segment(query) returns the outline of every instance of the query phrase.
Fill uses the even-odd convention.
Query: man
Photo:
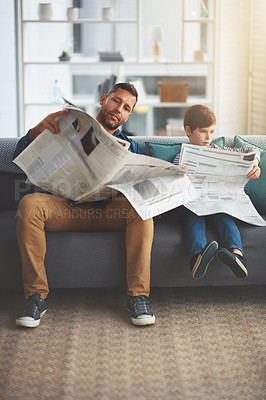
[[[147,325],[155,323],[155,317],[149,308],[147,299],[150,291],[150,259],[153,236],[153,219],[143,221],[125,197],[121,195],[103,205],[98,203],[74,204],[60,197],[45,193],[33,193],[23,197],[18,206],[17,236],[22,266],[22,272],[26,304],[24,311],[19,316],[16,321],[17,326],[34,327],[40,325],[40,319],[47,310],[45,300],[49,292],[44,262],[46,248],[45,231],[117,231],[126,230],[126,250],[127,264],[126,268],[127,288],[127,305],[133,325]],[[138,94],[134,86],[128,83],[120,83],[115,85],[107,95],[102,95],[100,99],[100,108],[97,114],[96,119],[105,129],[109,133],[130,142],[129,150],[136,153],[143,154],[142,148],[135,142],[120,132],[119,127],[128,120],[137,101]],[[13,157],[15,157],[40,134],[47,128],[54,134],[60,134],[57,122],[58,117],[70,111],[64,110],[49,115],[32,129],[19,142]]]

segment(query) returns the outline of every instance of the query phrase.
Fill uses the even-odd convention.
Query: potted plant
[[[69,52],[63,51],[62,52],[60,56],[59,55],[59,60],[62,61],[69,61],[71,58],[68,53]]]

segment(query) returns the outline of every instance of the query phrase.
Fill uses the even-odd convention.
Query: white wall
[[[17,137],[17,112],[16,89],[16,70],[15,47],[15,43],[14,2],[10,0],[0,0],[0,25],[1,29],[0,40],[1,55],[0,72],[0,128],[0,137]]]
[[[219,136],[228,135],[242,135],[248,133],[248,102],[249,80],[250,32],[250,0],[223,0],[218,2],[217,17],[217,28],[216,65],[215,88],[216,97],[215,106],[215,110],[217,118],[217,133]]]
[[[250,119],[249,134],[266,134],[266,53],[265,48],[266,30],[266,26],[265,22],[266,18],[266,4],[265,0],[253,0],[252,5],[253,6],[252,10],[253,20],[252,30],[251,67],[251,77],[250,109]]]

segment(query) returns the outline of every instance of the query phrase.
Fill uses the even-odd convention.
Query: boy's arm
[[[259,165],[258,167],[259,161],[256,157],[253,168],[252,169],[248,174],[248,176],[247,174],[248,179],[257,179],[260,175],[261,171]]]
[[[260,159],[260,151],[255,147],[251,145],[247,145],[249,146],[243,146],[239,148],[237,148],[223,147],[224,150],[226,150],[244,153],[254,152],[256,153],[256,157],[252,170],[247,174],[248,179],[257,179],[260,175],[261,171],[258,165],[259,165]]]
[[[252,170],[247,174],[248,179],[257,179],[260,175],[261,171],[259,166],[260,158],[260,151],[255,147],[251,145],[247,146],[244,146],[239,149],[241,152],[246,153],[255,151],[256,155],[256,156]]]
[[[185,165],[181,165],[179,164],[180,158],[180,153],[178,153],[175,157],[173,161],[173,164],[184,170],[187,173],[188,172],[187,167]]]

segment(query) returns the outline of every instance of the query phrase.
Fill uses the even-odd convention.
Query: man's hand
[[[67,109],[53,113],[50,114],[34,127],[33,127],[29,133],[29,136],[31,140],[33,140],[46,129],[48,129],[54,134],[58,134],[60,133],[59,128],[57,123],[57,119],[61,116],[70,112],[70,110]]]
[[[256,158],[254,165],[252,169],[248,174],[248,176],[247,174],[248,179],[257,179],[260,175],[261,171],[259,166],[258,165],[258,161]]]

